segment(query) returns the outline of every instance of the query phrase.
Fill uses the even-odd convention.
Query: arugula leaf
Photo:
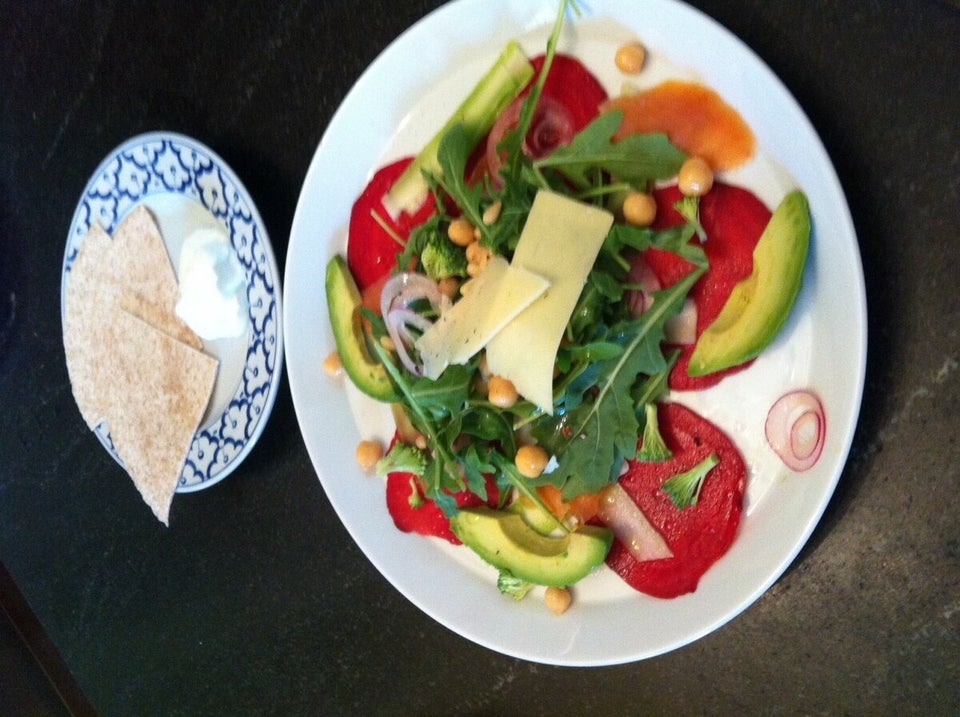
[[[445,420],[459,413],[467,402],[473,371],[468,365],[452,365],[435,380],[424,378],[414,378],[409,385],[409,396],[412,401],[435,421]]]
[[[585,190],[594,185],[597,171],[607,172],[623,182],[642,184],[658,179],[666,179],[676,175],[686,157],[685,153],[671,143],[665,134],[657,133],[630,135],[618,142],[613,143],[612,138],[622,122],[623,114],[620,110],[601,114],[579,133],[574,138],[569,145],[559,147],[549,155],[533,162],[533,166],[538,172],[549,168],[560,172],[580,190]]]
[[[503,454],[511,458],[516,454],[516,439],[513,427],[507,412],[488,406],[472,406],[465,411],[461,420],[461,432],[475,437],[485,441],[494,442],[500,446]]]
[[[562,425],[559,429],[545,420],[540,422],[536,436],[545,440],[558,460],[558,469],[535,480],[561,487],[564,500],[569,500],[582,493],[597,491],[618,475],[623,462],[636,455],[639,424],[631,389],[640,374],[652,375],[664,371],[666,364],[660,345],[663,338],[663,325],[668,317],[678,312],[688,291],[704,272],[699,267],[673,286],[658,293],[650,310],[638,318],[622,325],[624,352],[620,357],[596,363],[599,374],[591,397],[557,419]]]
[[[681,353],[680,349],[674,349],[665,356],[666,364],[664,371],[649,376],[646,380],[635,385],[632,395],[639,415],[640,411],[644,411],[646,405],[655,402],[669,393],[669,375]]]
[[[476,227],[484,226],[482,219],[483,211],[480,204],[484,198],[484,188],[482,184],[469,185],[465,179],[466,165],[472,150],[463,124],[456,124],[450,129],[441,141],[437,151],[437,158],[443,173],[432,178],[457,204],[466,218]],[[443,206],[442,202],[437,206]]]
[[[399,389],[409,410],[409,418],[416,428],[427,437],[429,445],[433,448],[433,459],[428,461],[427,468],[422,476],[425,496],[435,500],[445,513],[451,515],[457,511],[456,501],[445,492],[449,490],[458,491],[463,489],[464,485],[460,470],[460,464],[455,454],[450,448],[450,440],[444,440],[451,425],[438,425],[438,420],[433,417],[431,409],[435,409],[438,404],[428,405],[421,405],[414,393],[413,382],[409,380],[407,374],[399,369],[392,359],[389,352],[378,342],[373,342],[372,347],[388,373]],[[439,412],[441,416],[439,423],[444,423],[442,416],[451,415],[452,411],[448,410]],[[429,395],[430,391],[418,390],[417,396],[424,397]],[[440,394],[434,394],[435,399]]]
[[[477,445],[469,444],[460,454],[468,489],[485,501],[488,499],[486,483],[486,474],[495,474],[496,468],[491,459],[489,450],[481,452]]]

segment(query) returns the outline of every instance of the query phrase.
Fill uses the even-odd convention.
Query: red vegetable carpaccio
[[[729,549],[735,538],[740,524],[747,473],[745,464],[737,448],[721,430],[692,410],[678,403],[664,403],[658,407],[658,421],[661,435],[673,454],[672,458],[661,463],[632,461],[619,482],[671,548],[674,557],[640,562],[636,560],[625,546],[615,541],[606,559],[607,565],[636,590],[660,598],[672,598],[694,591],[704,573]],[[668,478],[693,468],[713,453],[720,459],[704,479],[697,504],[678,509],[661,487]]]
[[[407,472],[394,472],[387,475],[386,497],[388,510],[397,528],[404,532],[410,532],[429,537],[437,537],[456,545],[462,543],[451,530],[449,519],[435,502],[425,497],[418,476]],[[459,508],[467,508],[485,505],[492,507],[497,505],[499,494],[495,481],[489,477],[486,482],[487,499],[485,500],[469,490],[460,491],[452,494]]]
[[[412,216],[404,212],[397,219],[392,219],[383,204],[382,199],[414,158],[406,157],[379,169],[355,202],[351,213],[347,251],[348,266],[361,291],[374,284],[397,267],[396,256],[402,249],[394,237],[382,227],[378,220],[386,222],[392,233],[405,242],[413,228],[425,222],[435,211],[435,201],[431,194],[420,209]]]

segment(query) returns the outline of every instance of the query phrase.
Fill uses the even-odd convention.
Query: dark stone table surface
[[[863,256],[869,311],[869,357],[861,418],[837,492],[807,546],[772,589],[728,625],[684,648],[643,662],[603,668],[556,668],[505,657],[459,637],[411,605],[366,560],[334,514],[306,454],[286,381],[261,441],[235,474],[210,490],[178,496],[169,530],[154,522],[127,478],[86,429],[70,393],[61,335],[60,274],[67,228],[81,190],[104,155],[129,136],[159,128],[181,132],[207,143],[233,167],[257,202],[282,269],[300,186],[325,126],[354,81],[392,39],[441,3],[431,0],[170,2],[34,2],[0,2],[0,558],[86,698],[103,715],[324,714],[534,715],[715,714],[960,714],[960,110],[960,11],[954,3],[918,0],[694,0],[693,4],[737,34],[769,64],[799,101],[824,141],[846,192]]]

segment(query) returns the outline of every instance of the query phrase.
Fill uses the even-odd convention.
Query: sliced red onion
[[[450,304],[450,299],[441,292],[436,282],[424,275],[412,272],[404,272],[391,277],[384,285],[381,295],[381,314],[385,317],[394,309],[407,307],[416,300],[425,299],[429,302],[432,308],[442,313]]]
[[[575,134],[574,124],[569,112],[562,104],[547,96],[541,96],[534,114],[529,131],[522,145],[522,150],[525,155],[535,159],[545,156],[560,146],[569,144]],[[485,149],[487,166],[491,179],[496,186],[500,186],[501,182],[499,174],[503,159],[497,148],[509,131],[515,128],[518,124],[524,98],[518,98],[503,111],[489,132]]]
[[[799,472],[806,471],[818,461],[824,447],[826,432],[826,421],[822,405],[818,397],[809,391],[799,390],[787,393],[775,402],[768,413],[765,428],[766,439],[770,446],[790,469]]]
[[[695,301],[688,297],[684,302],[682,309],[679,313],[667,319],[664,326],[665,339],[669,344],[684,345],[690,345],[696,342],[697,336],[697,323],[698,313]]]
[[[654,300],[653,292],[661,290],[659,279],[642,255],[638,253],[631,260],[631,266],[626,280],[629,284],[641,286],[643,289],[633,289],[628,292],[628,299],[631,312],[634,316],[640,316],[649,309]]]
[[[575,134],[574,124],[569,112],[563,105],[547,96],[541,96],[529,131],[522,146],[525,154],[534,159],[544,157],[563,145],[569,144]]]
[[[626,491],[616,482],[603,489],[600,495],[598,517],[613,533],[615,537],[631,554],[639,562],[674,557],[672,552],[664,539],[649,521]]]
[[[414,375],[421,376],[423,372],[421,367],[414,361],[409,352],[409,347],[412,346],[418,335],[414,335],[410,329],[411,325],[421,333],[432,324],[429,320],[413,311],[408,309],[394,309],[384,316],[388,334],[402,363],[407,370]]]
[[[437,283],[422,274],[407,272],[392,276],[383,286],[380,307],[388,333],[405,368],[414,375],[422,376],[422,367],[415,362],[410,354],[409,349],[417,338],[411,331],[411,326],[421,334],[431,325],[431,321],[408,307],[413,303],[420,300],[426,300],[434,310],[443,313],[451,304],[450,299],[440,291]]]

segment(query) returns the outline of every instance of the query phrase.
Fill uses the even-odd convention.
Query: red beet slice
[[[636,590],[661,598],[672,598],[695,590],[701,577],[729,548],[736,536],[740,521],[747,474],[744,462],[738,450],[722,431],[690,409],[680,404],[661,404],[658,410],[658,422],[662,437],[674,455],[670,460],[661,463],[631,462],[628,471],[620,480],[621,485],[667,542],[675,557],[638,562],[623,545],[615,541],[607,557],[606,563]],[[661,487],[668,478],[693,468],[713,453],[717,455],[719,462],[705,477],[696,505],[678,509]]]
[[[711,267],[691,290],[690,295],[697,305],[697,337],[701,334],[719,314],[736,284],[751,274],[754,249],[771,216],[770,210],[749,190],[718,182],[700,201],[700,220],[708,236],[703,246]],[[687,372],[694,345],[683,346],[669,380],[670,388],[676,390],[701,390],[717,384],[724,378],[747,367],[751,361],[702,377],[690,377]],[[664,287],[670,286],[694,269],[692,265],[674,254],[655,249],[645,251],[644,257]],[[658,207],[657,229],[682,224],[684,219],[673,207],[683,196],[674,185],[654,192]]]

